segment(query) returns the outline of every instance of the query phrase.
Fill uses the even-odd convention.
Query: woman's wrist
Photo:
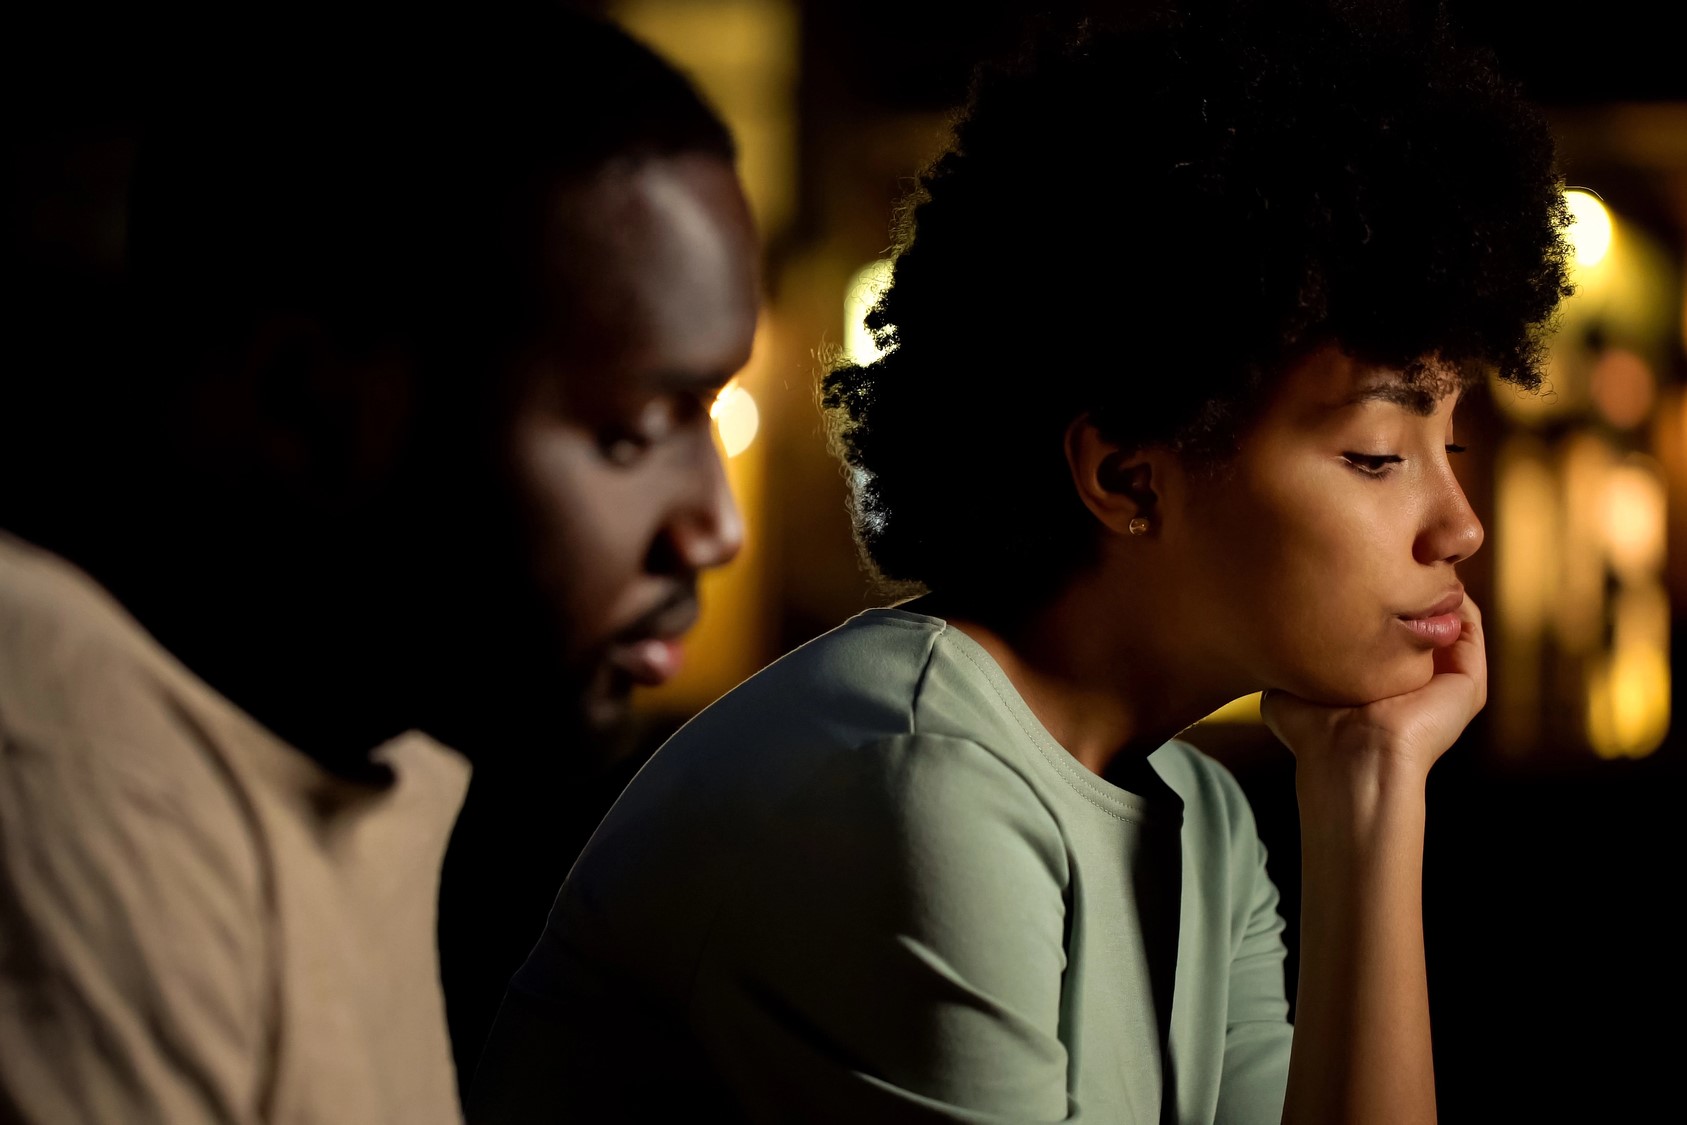
[[[1426,813],[1425,790],[1427,767],[1393,754],[1355,755],[1351,760],[1323,760],[1297,762],[1296,787],[1304,843],[1328,855],[1330,849],[1358,861],[1371,847],[1393,841],[1408,843],[1420,856]]]
[[[1296,753],[1296,792],[1303,806],[1310,800],[1322,803],[1340,803],[1354,799],[1368,801],[1407,796],[1422,797],[1429,770],[1438,755],[1418,754],[1383,736],[1370,739],[1356,739],[1327,747],[1319,753]]]

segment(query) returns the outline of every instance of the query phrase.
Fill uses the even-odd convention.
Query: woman
[[[1484,534],[1453,473],[1454,413],[1464,388],[1486,373],[1532,388],[1543,325],[1566,288],[1562,208],[1543,124],[1481,63],[1442,40],[1282,9],[1270,13],[1091,35],[980,79],[949,151],[924,174],[876,326],[888,353],[869,366],[838,368],[825,380],[865,553],[882,577],[929,591],[894,608],[867,612],[766,669],[700,715],[660,751],[610,813],[564,885],[546,934],[513,986],[479,1081],[485,1121],[548,1118],[877,1122],[1430,1121],[1435,1114],[1420,907],[1425,774],[1484,702],[1482,621],[1455,572]],[[1302,961],[1295,1028],[1286,1022],[1281,918],[1248,805],[1228,773],[1174,736],[1227,700],[1264,688],[1266,721],[1296,755],[1303,844]]]

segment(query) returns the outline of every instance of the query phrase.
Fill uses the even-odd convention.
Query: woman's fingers
[[[1420,761],[1425,769],[1449,747],[1487,700],[1487,668],[1480,608],[1467,598],[1458,610],[1464,627],[1456,643],[1434,654],[1434,672],[1429,682],[1417,690],[1357,707],[1333,707],[1309,702],[1276,689],[1265,692],[1261,704],[1262,717],[1270,730],[1298,756],[1383,749],[1389,755]]]
[[[1473,600],[1467,597],[1458,611],[1463,624],[1460,636],[1454,644],[1435,653],[1435,672],[1437,677],[1447,675],[1468,677],[1472,685],[1472,704],[1470,718],[1485,705],[1487,690],[1487,668],[1481,612]]]
[[[1436,671],[1475,674],[1479,664],[1485,663],[1482,654],[1482,619],[1479,607],[1467,596],[1457,611],[1463,626],[1460,636],[1452,645],[1436,652]]]

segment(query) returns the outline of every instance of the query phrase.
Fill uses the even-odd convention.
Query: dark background
[[[1671,1115],[1684,1005],[1677,903],[1681,887],[1684,752],[1678,732],[1638,762],[1504,746],[1480,719],[1431,776],[1425,918],[1444,1121],[1643,1121]],[[122,202],[138,124],[157,85],[192,51],[258,49],[220,39],[218,20],[180,8],[139,12],[119,5],[63,4],[5,16],[0,61],[0,525],[22,530],[78,478],[78,446],[93,439],[82,404],[125,378],[107,330],[122,266]],[[806,261],[844,241],[861,262],[882,251],[891,204],[917,161],[909,134],[929,135],[943,109],[961,100],[973,60],[1011,44],[1032,5],[1001,0],[866,0],[831,4],[813,0],[796,5],[801,27],[798,67],[795,210],[786,226],[769,234],[772,299],[799,304]],[[1687,71],[1680,42],[1651,3],[1612,0],[1576,10],[1458,2],[1450,8],[1470,37],[1487,44],[1559,127],[1571,182],[1594,180],[1679,260],[1687,238],[1687,162],[1668,134],[1648,145],[1619,143],[1601,125],[1615,107],[1687,107]],[[852,562],[834,473],[829,489],[799,504],[776,493],[770,499],[822,528],[826,563],[796,566],[788,550],[771,564],[783,577],[765,656],[808,638],[873,599]],[[1253,800],[1291,924],[1299,897],[1292,761],[1257,725],[1200,727],[1191,737],[1230,764]],[[583,840],[630,764],[688,712],[667,704],[648,709],[625,759],[560,804],[557,846],[563,853]],[[1679,345],[1662,381],[1677,386],[1684,375]],[[1485,518],[1484,468],[1471,495]],[[1687,705],[1679,676],[1673,690],[1673,713]],[[817,441],[812,424],[786,441]],[[791,516],[787,539],[808,526]],[[1083,4],[1040,5],[1067,13]]]

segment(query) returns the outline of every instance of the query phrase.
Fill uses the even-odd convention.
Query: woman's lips
[[[661,685],[674,677],[682,667],[684,654],[681,640],[678,636],[670,638],[650,638],[630,643],[620,647],[614,652],[611,662],[637,684],[653,687]]]
[[[1457,641],[1462,631],[1462,619],[1455,613],[1423,617],[1402,617],[1398,619],[1412,634],[1434,648],[1448,647]]]
[[[1435,649],[1450,646],[1458,640],[1462,632],[1462,620],[1457,611],[1465,598],[1461,589],[1450,593],[1421,613],[1401,615],[1397,618],[1406,629],[1419,639]]]

